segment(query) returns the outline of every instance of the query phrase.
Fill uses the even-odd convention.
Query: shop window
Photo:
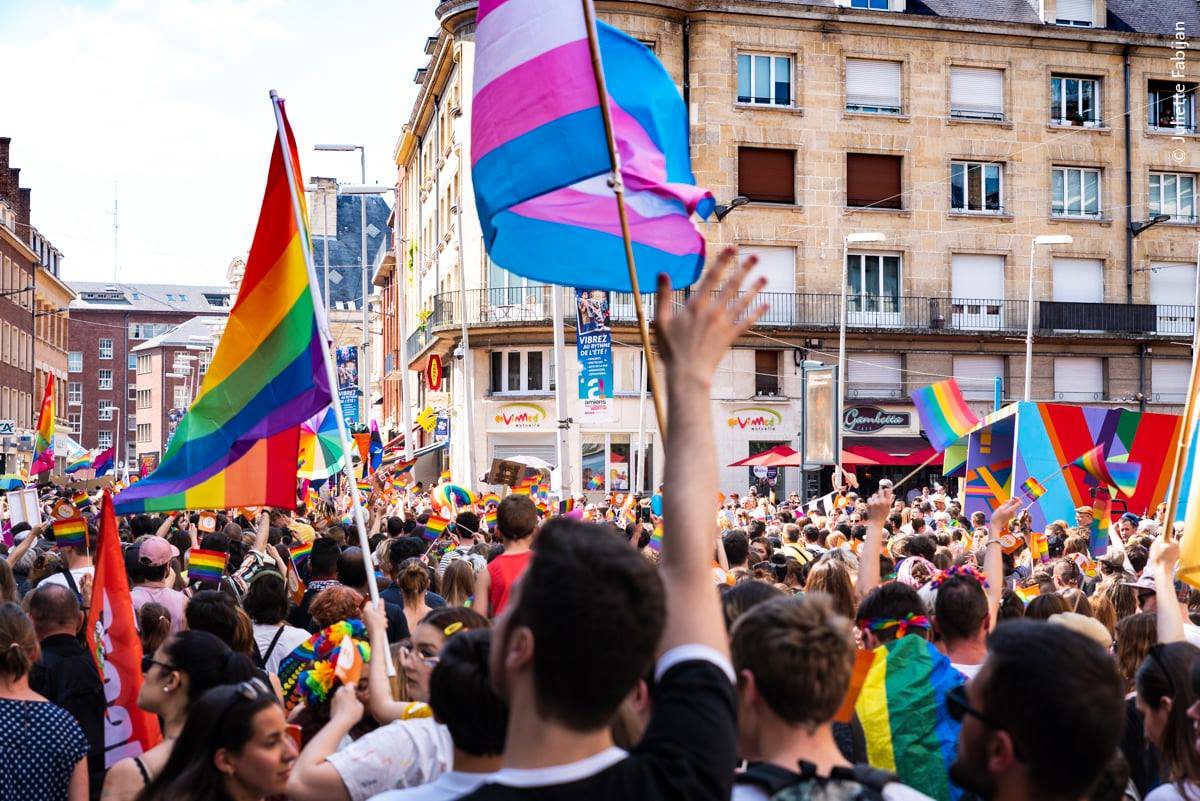
[[[581,446],[582,489],[591,492],[628,492],[633,487],[637,470],[636,434],[620,433],[607,434],[586,432],[583,436]],[[647,434],[644,451],[645,463],[642,467],[643,478],[640,490],[648,492],[653,483],[652,436]]]

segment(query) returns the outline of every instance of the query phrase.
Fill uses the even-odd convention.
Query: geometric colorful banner
[[[967,437],[967,455],[965,479],[965,496],[964,513],[969,517],[974,511],[982,511],[988,516],[1012,495],[1013,451],[1016,428],[1016,416],[1009,410],[1008,414],[997,413],[989,416],[985,421],[985,426]]]

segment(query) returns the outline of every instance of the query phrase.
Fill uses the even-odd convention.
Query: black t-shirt
[[[41,641],[41,658],[31,668],[29,679],[30,688],[70,713],[79,725],[88,741],[88,768],[92,798],[99,797],[105,771],[104,714],[106,702],[103,684],[91,654],[73,637],[64,634],[51,636]]]
[[[511,799],[582,801],[593,799],[728,801],[731,792],[737,752],[736,701],[730,664],[714,652],[701,646],[685,646],[663,655],[656,672],[660,675],[653,694],[653,713],[642,740],[628,753],[614,747],[575,763],[536,770],[501,769],[492,782],[463,797],[475,801],[507,801]]]

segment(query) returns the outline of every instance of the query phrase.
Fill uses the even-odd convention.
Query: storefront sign
[[[762,432],[776,431],[781,428],[783,421],[782,414],[772,409],[764,407],[743,407],[732,410],[727,420],[727,426],[732,429]]]
[[[580,367],[578,385],[578,396],[582,405],[581,420],[586,423],[609,422],[614,419],[613,398],[613,363],[609,306],[609,297],[607,291],[578,289],[576,297],[577,319],[577,356]]]
[[[429,358],[426,370],[427,387],[430,391],[437,392],[441,390],[443,375],[443,363],[440,355],[436,354],[432,354]]]
[[[804,395],[803,412],[804,420],[802,450],[807,464],[828,465],[837,464],[836,427],[837,423],[835,366],[804,368]]]
[[[348,425],[357,423],[359,419],[358,386],[358,346],[348,346],[336,348],[336,362],[338,402],[341,406],[343,418]]]
[[[911,421],[911,415],[907,412],[891,412],[872,406],[852,406],[845,410],[843,418],[843,430],[848,433],[859,434],[873,433],[889,427],[909,428]]]
[[[436,419],[434,434],[434,442],[448,441],[450,437],[450,420],[448,415],[439,415]]]
[[[502,404],[497,408],[493,418],[495,424],[501,428],[508,430],[541,430],[548,418],[547,410],[538,404],[521,402]]]
[[[16,425],[14,420],[0,420],[0,436],[8,436],[15,435],[16,431]]]

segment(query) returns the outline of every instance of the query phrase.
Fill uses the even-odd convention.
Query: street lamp
[[[1171,216],[1166,214],[1159,214],[1146,221],[1134,223],[1130,221],[1129,226],[1129,230],[1132,236],[1136,237],[1148,229],[1158,224],[1170,221]]]
[[[738,195],[731,199],[730,204],[719,204],[715,206],[714,210],[716,222],[721,222],[731,212],[735,209],[750,202],[749,198],[743,195]]]
[[[845,376],[848,278],[848,253],[850,244],[877,243],[885,240],[885,234],[878,232],[858,232],[845,235],[844,239],[841,272],[838,366],[838,395],[836,424],[837,436],[837,478],[841,478],[843,470],[842,465],[843,423],[846,380]]]
[[[306,190],[312,192],[321,191],[322,216],[323,271],[324,278],[323,289],[323,296],[324,306],[327,314],[329,305],[329,250],[328,246],[329,240],[327,199],[328,195],[319,184],[306,184]],[[339,190],[335,180],[335,197]]]
[[[366,198],[361,196],[369,193],[360,193],[360,232],[362,287],[362,313],[363,343],[359,373],[360,377],[366,375],[366,386],[363,391],[362,414],[361,423],[366,425],[370,412],[369,398],[370,380],[368,299],[368,271],[366,217]],[[366,184],[365,163],[365,147],[361,145],[343,144],[319,144],[314,146],[314,150],[328,152],[352,152],[356,150],[360,152],[361,182]]]
[[[1027,305],[1026,354],[1023,397],[1025,401],[1031,400],[1031,375],[1033,338],[1034,278],[1036,249],[1040,245],[1048,246],[1073,243],[1073,236],[1065,234],[1060,235],[1040,235],[1033,238],[1031,247],[1028,282]]]

